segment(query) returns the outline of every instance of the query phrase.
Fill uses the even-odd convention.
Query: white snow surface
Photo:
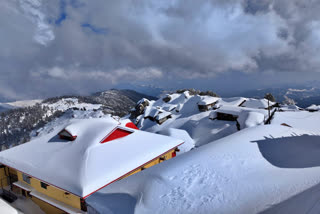
[[[201,213],[219,213],[224,214],[235,213],[240,214],[263,213],[319,213],[320,204],[319,200],[320,194],[320,137],[308,131],[277,125],[264,125],[246,129],[219,140],[208,144],[160,164],[103,188],[88,198],[87,203],[103,214],[114,213],[178,213],[184,214]]]
[[[56,110],[59,110],[64,111],[71,108],[77,108],[81,109],[82,108],[86,108],[86,110],[90,110],[99,109],[101,106],[101,104],[100,104],[80,103],[77,98],[63,98],[54,103],[50,104],[45,103],[41,105],[45,105]]]
[[[158,114],[156,118],[158,120],[160,120],[173,114],[169,112],[163,112],[159,114]]]
[[[319,111],[320,109],[320,105],[316,105],[314,104],[306,108],[308,110]]]
[[[219,100],[221,99],[217,97],[207,96],[203,96],[201,100],[201,101],[198,102],[199,105],[207,105],[212,104],[218,101]]]
[[[186,97],[185,94],[179,94],[175,93],[170,95],[172,99],[166,104],[162,99],[162,98],[156,101],[150,101],[150,105],[146,107],[145,111],[143,115],[139,117],[139,121],[138,125],[137,125],[139,129],[155,133],[167,130],[171,128],[185,130],[188,134],[193,140],[196,146],[200,146],[223,137],[224,137],[237,131],[236,122],[232,121],[226,121],[210,120],[209,116],[212,111],[200,112],[198,108],[198,104],[205,96],[201,96],[197,95],[191,96]],[[162,110],[160,111],[167,112],[163,109],[169,109],[171,105],[172,108],[176,106],[176,109],[170,111],[172,118],[166,121],[160,125],[155,122],[150,120],[146,117],[150,115],[151,111]],[[238,100],[239,98],[234,99]]]
[[[185,130],[177,129],[173,128],[169,128],[169,129],[159,131],[158,134],[160,134],[183,140],[184,142],[180,147],[179,145],[180,152],[177,153],[177,155],[180,155],[191,150],[191,149],[195,148],[195,143],[193,139],[190,136]]]
[[[13,207],[8,203],[1,198],[0,199],[0,213],[7,214],[19,214],[19,211]]]
[[[276,112],[272,121],[271,120],[271,124],[286,124],[294,128],[311,131],[312,132],[316,134],[320,134],[320,128],[319,124],[320,118],[320,112],[297,111],[295,112],[278,112],[280,111]]]
[[[245,100],[247,101],[241,105],[244,107],[253,108],[257,108],[261,109],[259,108],[265,109],[263,108],[268,108],[268,100],[266,99],[256,99],[250,98]],[[271,106],[275,104],[274,102],[270,102],[269,100],[269,106]]]
[[[246,100],[247,100],[247,98],[241,97],[234,97],[232,98],[221,98],[217,104],[216,105],[217,107],[224,106],[238,106]]]
[[[27,107],[35,105],[36,103],[40,103],[43,101],[41,100],[38,99],[34,100],[25,100],[12,102],[0,103],[0,107],[2,107],[6,109],[11,109]]]
[[[47,126],[42,130],[40,135],[34,138],[29,142],[4,151],[0,153],[0,163],[17,169],[41,180],[79,196],[84,197],[93,192],[157,157],[182,143],[184,141],[173,138],[123,127],[125,124],[119,125],[119,122],[110,117],[105,118],[83,119],[65,119]],[[111,130],[119,126],[123,128],[132,131],[133,133],[125,137],[101,144],[100,141],[109,134]],[[57,134],[66,127],[78,136],[75,141],[67,141],[60,139]]]
[[[281,105],[280,108],[281,110],[286,111],[300,111],[300,107],[299,107],[295,105]]]

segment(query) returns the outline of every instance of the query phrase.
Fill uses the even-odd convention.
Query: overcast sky
[[[209,0],[119,0],[113,1],[97,0],[0,0],[0,98],[21,99],[75,93],[85,94],[106,89],[129,82],[133,84],[150,84],[165,88],[193,87],[228,92],[290,84],[306,83],[320,78],[320,60],[319,56],[320,40],[320,2],[312,0],[281,0],[277,1],[267,0]]]

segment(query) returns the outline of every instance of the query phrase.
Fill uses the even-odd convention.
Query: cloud
[[[250,76],[255,77],[264,72],[291,72],[297,74],[305,72],[319,72],[320,63],[317,58],[320,45],[319,34],[320,16],[318,12],[320,8],[316,1],[305,2],[296,0],[270,1],[264,0],[224,0],[201,0],[197,1],[187,0],[160,1],[138,0],[127,1],[77,0],[45,1],[39,0],[13,0],[11,1],[2,1],[0,7],[0,24],[2,33],[0,35],[0,96],[4,90],[14,92],[3,95],[14,98],[13,94],[24,96],[49,96],[65,93],[87,92],[109,88],[121,82],[154,82],[160,84],[171,82],[173,88],[177,81],[187,84],[203,79],[215,80],[234,72],[245,77]],[[66,84],[72,79],[74,84]]]

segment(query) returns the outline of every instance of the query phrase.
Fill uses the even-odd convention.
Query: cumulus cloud
[[[319,15],[320,4],[315,1],[304,2],[297,0],[270,1],[264,0],[222,0],[183,0],[163,1],[133,0],[129,1],[75,0],[44,1],[40,0],[14,0],[10,1],[0,0],[0,62],[0,95],[14,98],[18,96],[51,96],[56,94],[100,90],[122,82],[171,82],[177,80],[188,83],[190,79],[212,79],[233,72],[246,75],[268,72],[291,72],[297,75],[302,72],[319,72],[320,64],[317,55],[320,46]]]

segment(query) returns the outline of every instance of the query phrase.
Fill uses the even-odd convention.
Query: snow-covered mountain
[[[98,117],[102,115],[109,114],[116,116],[123,116],[129,113],[129,110],[133,107],[137,101],[144,97],[153,98],[130,90],[109,90],[102,92],[96,93],[90,96],[65,96],[46,99],[42,101],[20,101],[7,104],[7,106],[10,110],[7,109],[0,114],[0,136],[1,148],[3,149],[26,142],[30,139],[30,135],[36,135],[38,130],[42,128],[47,123],[61,116],[66,112],[68,117]]]
[[[292,87],[270,88],[253,90],[245,92],[238,94],[239,95],[247,97],[258,98],[263,98],[266,93],[270,93],[276,98],[277,102],[283,103],[286,102],[293,103],[293,102],[303,108],[310,106],[312,104],[320,104],[320,88],[316,87],[308,86],[297,86],[293,87],[292,85]]]
[[[2,112],[12,109],[18,108],[22,108],[32,106],[38,103],[40,103],[43,101],[39,99],[35,99],[37,100],[26,100],[11,102],[0,103],[0,112]]]

